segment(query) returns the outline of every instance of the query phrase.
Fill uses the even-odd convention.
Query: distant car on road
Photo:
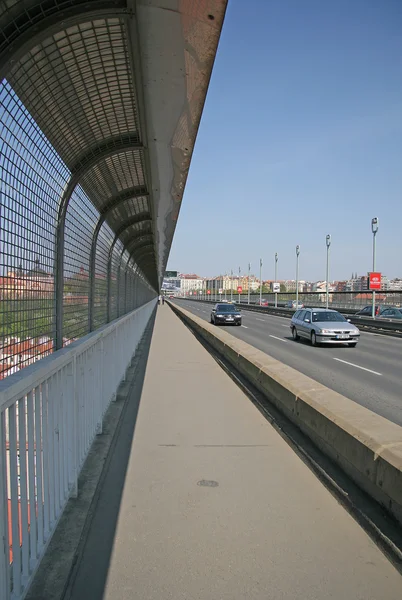
[[[264,299],[261,299],[261,301],[258,299],[255,303],[256,305],[261,306],[267,306],[269,305],[268,300]]]
[[[292,317],[290,326],[293,338],[296,342],[301,337],[310,340],[312,345],[316,346],[320,344],[342,344],[347,343],[349,347],[355,347],[360,339],[360,332],[358,328],[352,324],[341,314],[337,311],[328,309],[316,308],[298,310]]]
[[[368,305],[356,313],[356,316],[362,316],[371,317],[372,315],[372,305]],[[382,316],[383,311],[392,308],[396,308],[396,307],[388,305],[376,305],[375,308],[375,317]]]
[[[381,314],[376,318],[398,319],[402,319],[402,309],[398,308],[396,308],[390,307],[392,308],[387,308],[381,312]]]
[[[216,325],[227,323],[239,326],[242,324],[242,316],[240,311],[237,307],[230,303],[217,303],[212,310],[210,318],[210,322]]]
[[[297,309],[299,309],[304,308],[304,304],[300,301],[296,302],[296,300],[289,300],[286,304],[286,308]]]

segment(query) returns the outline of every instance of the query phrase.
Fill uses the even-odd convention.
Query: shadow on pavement
[[[69,581],[62,600],[99,600],[103,599],[114,542],[122,497],[135,429],[155,321],[154,314],[140,343],[136,368],[136,374],[118,425],[114,435],[114,439],[104,466],[101,478],[87,520],[86,529],[77,554],[77,559],[70,575]]]

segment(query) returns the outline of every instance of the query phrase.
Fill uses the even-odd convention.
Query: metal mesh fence
[[[4,378],[54,351],[56,330],[56,255],[57,227],[60,203],[72,174],[19,99],[7,81],[3,80],[0,85],[0,379]],[[113,245],[115,235],[106,220],[101,227],[96,242],[93,247],[93,237],[100,215],[83,188],[78,185],[71,196],[65,217],[62,293],[62,341],[66,344],[105,324],[153,297],[155,293],[137,270],[120,240]],[[91,247],[95,252],[91,270]],[[141,293],[135,293],[136,286]]]

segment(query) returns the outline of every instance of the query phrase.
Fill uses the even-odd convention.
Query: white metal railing
[[[0,538],[3,542],[0,552],[0,600],[17,600],[23,597],[48,544],[69,497],[76,495],[78,476],[95,436],[102,432],[103,417],[110,403],[114,398],[155,306],[156,299],[50,356],[45,358],[0,382]]]

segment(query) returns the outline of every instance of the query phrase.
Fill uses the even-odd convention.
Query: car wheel
[[[350,343],[349,342],[348,347],[353,348],[355,348],[357,344],[357,342],[353,342],[355,343]]]
[[[213,324],[213,320],[211,315],[210,319],[210,323]]]
[[[297,332],[296,327],[293,327],[292,329],[292,333],[293,339],[294,341],[298,341],[300,338]]]
[[[313,347],[314,345],[314,347],[318,345],[318,342],[317,341],[315,332],[313,331],[311,334],[311,343]]]
[[[242,322],[241,324],[241,321],[237,323],[237,326],[241,326]]]

